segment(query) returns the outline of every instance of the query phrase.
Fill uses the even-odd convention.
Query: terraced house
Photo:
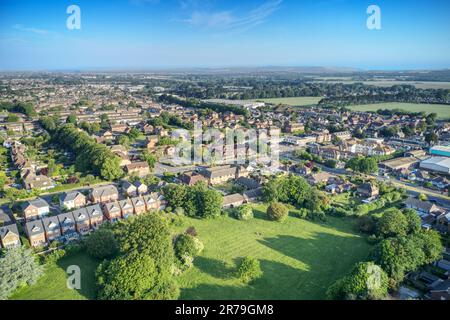
[[[33,220],[35,221],[30,221],[26,223],[25,227],[26,233],[30,242],[31,247],[37,247],[46,245],[46,241],[45,230],[43,225],[42,220]]]
[[[71,192],[63,193],[60,198],[60,205],[61,207],[69,209],[69,210],[82,207],[86,205],[86,198],[81,192],[77,191],[73,191]]]
[[[24,202],[21,206],[22,212],[24,217],[26,221],[30,221],[42,218],[47,215],[49,214],[50,210],[49,204],[44,200],[40,198],[33,200]]]
[[[103,224],[104,220],[103,212],[100,206],[101,205],[96,204],[96,205],[89,206],[85,208],[89,217],[90,221],[90,225],[93,230],[97,229]]]
[[[104,186],[93,188],[91,192],[90,196],[93,203],[101,203],[114,201],[118,200],[119,196],[119,194],[117,188],[113,185],[106,185],[108,186]]]
[[[19,232],[16,224],[10,224],[12,225],[8,225],[0,227],[0,237],[2,248],[8,249],[9,248],[17,247],[21,245]]]
[[[121,208],[118,202],[116,201],[108,203],[107,203],[103,205],[105,217],[111,222],[115,222],[121,219],[122,219],[122,215]]]
[[[58,217],[54,216],[55,217],[47,217],[42,220],[42,221],[44,228],[47,241],[51,242],[52,241],[56,240],[61,237],[61,232],[60,223]]]

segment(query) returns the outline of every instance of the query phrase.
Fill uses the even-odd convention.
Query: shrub
[[[194,257],[199,253],[198,250],[198,245],[194,239],[196,239],[192,236],[187,234],[181,234],[176,237],[174,244],[174,249],[176,257],[182,261],[183,261],[183,257],[186,255],[193,257]]]
[[[62,249],[58,249],[53,251],[52,252],[45,256],[45,263],[52,263],[56,262],[60,259],[66,255],[66,251]]]
[[[118,250],[117,242],[113,233],[112,230],[105,228],[100,228],[100,229],[91,234],[86,240],[86,247],[87,253],[91,256],[95,258],[101,259],[110,258],[116,254]]]
[[[267,210],[267,215],[270,220],[275,221],[281,222],[285,220],[287,218],[288,214],[288,210],[283,204],[276,202],[272,202],[269,206]]]
[[[235,214],[237,219],[245,221],[247,221],[253,218],[253,210],[251,206],[249,205],[243,205],[235,210]]]
[[[246,257],[241,263],[237,271],[237,275],[240,280],[247,284],[261,277],[262,276],[262,272],[260,266],[260,264],[258,260],[252,257]]]
[[[307,215],[307,219],[311,221],[326,221],[326,216],[324,212],[322,211],[309,211]]]
[[[192,226],[188,228],[185,232],[185,233],[190,235],[194,237],[197,237],[198,235],[198,234],[195,227]]]

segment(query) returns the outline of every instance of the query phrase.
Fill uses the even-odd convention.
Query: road
[[[447,208],[445,209],[450,209],[450,197],[439,192],[418,186],[402,181],[396,179],[390,178],[381,177],[376,175],[370,175],[370,177],[386,183],[390,183],[398,187],[402,188],[406,190],[408,195],[416,197],[420,194],[425,194],[430,201],[434,202],[438,205]],[[331,174],[338,175],[355,175],[354,171],[350,171],[345,169],[337,169],[329,168],[325,166],[318,164],[314,164],[322,170]],[[287,152],[282,153],[282,157],[290,160],[294,162],[299,161],[293,157]]]

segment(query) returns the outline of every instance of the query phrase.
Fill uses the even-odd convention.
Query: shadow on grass
[[[229,279],[233,277],[235,272],[235,267],[223,261],[208,258],[199,256],[201,257],[196,257],[194,261],[194,265],[203,272],[208,274],[216,278],[223,279]]]
[[[355,239],[350,236],[344,236],[325,233],[315,233],[307,238],[283,235],[256,240],[263,245],[272,249],[282,255],[283,262],[266,259],[259,259],[263,276],[252,283],[247,285],[240,282],[234,274],[241,258],[234,258],[235,267],[231,268],[222,262],[203,258],[199,259],[197,266],[204,272],[218,279],[220,283],[200,283],[195,287],[181,289],[181,299],[211,299],[215,300],[224,299],[239,299],[248,300],[259,299],[263,300],[274,299],[300,300],[325,299],[328,287],[338,279],[347,274],[354,264],[365,259],[368,253],[364,244],[355,247]],[[296,260],[291,262],[288,258]]]
[[[90,257],[85,253],[74,253],[57,261],[57,266],[67,273],[68,268],[71,266],[77,266],[80,268],[81,284],[81,289],[77,290],[79,294],[83,296],[89,300],[96,300],[96,282],[95,273],[100,261],[94,259]],[[67,289],[67,284],[63,284]]]

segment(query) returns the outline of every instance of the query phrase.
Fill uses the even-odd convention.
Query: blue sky
[[[330,66],[353,67],[365,69],[401,69],[450,68],[450,0],[201,0],[111,0],[107,1],[89,0],[0,0],[0,70],[68,70],[91,69],[123,69],[242,66]],[[366,9],[371,4],[379,5],[382,15],[382,30],[369,30],[366,26],[367,16]],[[81,30],[70,30],[66,29],[67,7],[74,4],[81,8]]]

